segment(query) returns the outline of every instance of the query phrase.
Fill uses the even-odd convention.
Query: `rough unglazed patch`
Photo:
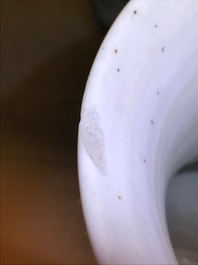
[[[79,127],[80,131],[80,136],[87,153],[100,173],[100,174],[105,175],[107,174],[107,168],[105,158],[105,143],[103,131],[101,127],[101,124],[99,115],[93,106],[83,111]]]

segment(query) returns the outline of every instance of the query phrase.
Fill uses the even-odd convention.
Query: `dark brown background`
[[[77,163],[76,159],[77,133],[81,100],[89,71],[104,34],[97,24],[88,0],[1,0],[1,118],[1,250],[1,264],[94,264],[95,260],[88,239],[82,213],[78,186]]]

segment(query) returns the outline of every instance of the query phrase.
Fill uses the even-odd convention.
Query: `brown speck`
[[[137,14],[137,11],[135,9],[133,13],[136,14]]]
[[[161,94],[159,93],[161,92],[157,91],[157,95]]]
[[[142,160],[145,162],[143,163],[146,163],[146,159]]]
[[[119,51],[116,49],[113,51],[116,53]]]
[[[123,198],[119,195],[118,198],[120,200]]]
[[[120,72],[120,70],[121,69],[117,68],[117,72]]]
[[[152,126],[154,123],[154,121],[152,119],[151,122]]]
[[[165,47],[163,46],[162,45],[161,52],[163,53],[165,51]]]
[[[156,23],[154,27],[157,28],[158,26]]]

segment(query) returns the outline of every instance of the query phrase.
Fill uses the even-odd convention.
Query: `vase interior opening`
[[[165,189],[165,208],[167,226],[172,246],[179,264],[198,264],[198,179],[198,124],[197,119],[198,115],[197,96],[198,78],[191,78],[189,74],[188,80],[191,80],[180,89],[180,94],[175,98],[175,102],[170,109],[165,120],[159,143],[160,148],[157,154],[158,160],[159,161],[158,165],[161,169],[159,176],[160,182]],[[164,193],[159,189],[160,193],[163,195]]]
[[[198,162],[197,160],[185,165],[180,169],[172,176],[170,181],[168,185],[166,196],[166,209],[167,223],[170,237],[172,245],[179,263],[182,264],[193,264],[198,263],[198,209],[197,205],[198,197]]]

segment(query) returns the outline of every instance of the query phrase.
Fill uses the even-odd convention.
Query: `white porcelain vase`
[[[100,48],[90,74],[83,99],[79,129],[78,148],[78,163],[80,188],[83,210],[92,246],[99,263],[104,264],[178,264],[171,242],[167,226],[165,204],[167,186],[170,179],[182,166],[198,159],[198,0],[169,0],[165,1],[149,0],[133,0],[127,4],[111,28]]]

